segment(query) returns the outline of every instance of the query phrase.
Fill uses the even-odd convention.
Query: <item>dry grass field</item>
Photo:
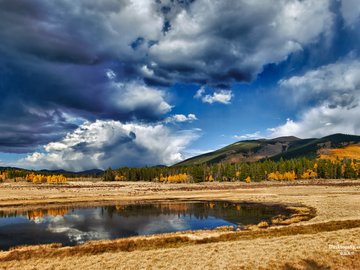
[[[118,182],[110,183],[90,181],[81,181],[58,185],[45,184],[37,185],[23,182],[13,183],[7,182],[0,184],[0,211],[24,210],[76,205],[104,204],[129,201],[186,199],[209,200],[224,200],[242,202],[255,202],[278,203],[296,206],[298,214],[274,227],[262,228],[255,226],[243,231],[218,230],[185,232],[143,237],[135,237],[124,239],[90,242],[74,247],[61,247],[57,245],[20,247],[9,251],[0,252],[0,269],[186,269],[342,269],[360,269],[360,181],[324,180],[287,182],[237,183],[166,184],[139,182]]]

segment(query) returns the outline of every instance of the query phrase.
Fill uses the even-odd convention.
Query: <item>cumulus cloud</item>
[[[145,85],[141,80],[126,82],[118,81],[114,71],[100,67],[89,70],[84,67],[71,67],[63,68],[49,65],[45,71],[38,67],[36,63],[27,64],[23,67],[2,64],[0,59],[0,72],[5,69],[4,78],[0,86],[0,126],[3,131],[0,135],[0,151],[7,152],[28,152],[41,145],[60,138],[86,120],[101,119],[113,119],[123,121],[131,121],[136,120],[148,122],[162,119],[164,114],[168,113],[172,107],[167,101],[167,94],[165,90]]]
[[[304,46],[316,41],[321,34],[330,33],[333,20],[333,15],[330,9],[330,0],[312,0],[298,1],[288,0],[264,2],[260,0],[250,1],[244,0],[218,1],[196,0],[188,8],[182,10],[172,19],[170,30],[155,44],[148,50],[152,62],[147,67],[153,71],[154,76],[166,80],[173,80],[215,84],[222,83],[228,83],[232,81],[250,81],[261,71],[264,65],[271,63],[277,63],[286,59],[289,54],[302,50]]]
[[[296,121],[288,119],[286,123],[277,127],[269,129],[272,137],[275,137],[292,135],[303,138],[316,137],[322,137],[327,135],[336,133],[355,134],[360,134],[360,123],[359,119],[360,111],[360,107],[349,109],[343,107],[331,108],[325,105],[320,105],[322,106],[315,107],[301,114],[300,119]]]
[[[3,132],[0,136],[0,151],[9,152],[28,152],[41,145],[58,139],[79,125],[64,118],[65,113],[84,120],[111,119],[126,121],[137,119],[144,121],[158,120],[172,108],[165,100],[165,92],[157,88],[144,86],[140,80],[131,81],[139,61],[143,56],[141,45],[135,49],[132,45],[140,36],[149,41],[158,39],[161,34],[163,19],[155,10],[155,5],[153,1],[104,0],[76,1],[61,0],[56,3],[41,0],[27,1],[0,1],[0,38],[2,42],[0,48],[0,74],[2,79],[0,86],[0,125]],[[115,84],[121,81],[122,85]]]
[[[155,119],[159,118],[163,115],[171,111],[172,107],[165,99],[166,93],[159,89],[152,87],[147,86],[143,83],[135,82],[134,81],[129,83],[115,82],[111,85],[112,89],[111,96],[113,98],[112,101],[116,111],[122,111],[128,116],[132,114],[133,118],[138,118],[142,119],[151,118]]]
[[[205,94],[206,90],[205,91],[205,87],[201,87],[196,93],[193,98],[200,99],[203,103],[207,103],[211,104],[215,103],[230,104],[233,96],[233,94],[231,90],[218,90],[211,94]]]
[[[179,82],[205,84],[219,88],[223,85],[229,86],[232,82],[251,81],[262,69],[265,64],[282,62],[292,53],[300,51],[331,31],[334,15],[330,9],[330,0],[280,0],[264,1],[233,0],[229,1],[185,0],[102,0],[60,0],[56,2],[40,0],[20,1],[0,1],[0,74],[2,79],[0,86],[0,127],[7,132],[0,134],[0,151],[15,152],[26,152],[59,138],[79,126],[79,121],[74,122],[62,116],[70,115],[74,118],[92,121],[96,119],[112,119],[124,122],[136,120],[149,123],[162,121],[171,109],[164,86]],[[225,89],[200,97],[204,103],[230,103],[233,94]]]
[[[182,152],[189,143],[198,137],[198,130],[190,130],[174,131],[160,124],[155,125],[130,123],[124,124],[118,121],[110,120],[98,120],[95,122],[88,122],[83,124],[73,132],[68,133],[64,139],[47,144],[44,148],[45,152],[35,152],[19,162],[19,165],[24,165],[35,168],[64,169],[75,171],[97,168],[105,169],[106,167],[111,166],[115,168],[123,166],[141,166],[165,164],[168,165],[181,161],[183,158]]]
[[[360,82],[360,61],[355,59],[345,59],[332,64],[326,65],[314,70],[310,70],[301,76],[295,76],[288,79],[281,80],[279,83],[288,96],[292,98],[294,102],[299,103],[313,102],[322,103],[327,102],[329,107],[351,107],[358,104],[359,100]],[[287,94],[291,91],[291,95]]]
[[[272,136],[294,135],[300,137],[319,137],[335,133],[359,134],[360,130],[360,123],[359,119],[360,111],[360,62],[355,59],[345,59],[338,62],[321,67],[317,69],[306,72],[303,76],[295,76],[285,80],[280,81],[280,86],[284,88],[283,91],[286,91],[288,96],[292,96],[297,104],[308,107],[299,116],[299,120],[294,120],[288,119],[286,123],[277,127],[270,129]]]
[[[177,123],[192,122],[196,120],[198,120],[195,114],[188,114],[187,116],[182,114],[176,114],[171,116],[170,116],[165,119],[164,122],[167,123]]]
[[[89,1],[81,0],[77,1],[61,0],[57,3],[40,0],[29,1],[18,1],[14,3],[5,0],[0,3],[2,49],[8,54],[31,58],[26,60],[40,59],[44,62],[51,62],[90,65],[116,60],[118,72],[121,76],[132,77],[143,76],[148,82],[169,83],[184,81],[215,84],[236,81],[249,81],[261,71],[264,65],[283,61],[290,54],[317,40],[319,36],[330,31],[334,17],[330,9],[330,0],[311,0],[297,1],[293,0],[269,1],[265,3],[260,0],[253,1],[241,0],[221,1],[193,0],[183,1],[121,0]]]
[[[257,132],[251,133],[240,135],[234,135],[233,138],[240,140],[249,140],[253,139],[253,140],[262,138],[265,136],[262,136],[260,131],[255,131]]]

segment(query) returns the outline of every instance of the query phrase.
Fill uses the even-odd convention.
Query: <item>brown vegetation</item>
[[[360,227],[360,220],[347,220],[343,221],[336,221],[300,226],[291,226],[268,229],[262,224],[245,231],[237,231],[229,232],[229,228],[225,228],[219,227],[219,229],[209,233],[209,232],[203,237],[192,238],[188,234],[193,232],[174,233],[142,237],[132,237],[123,239],[108,241],[91,241],[87,243],[73,247],[62,247],[61,244],[56,244],[18,247],[0,255],[0,261],[24,260],[32,258],[76,256],[100,254],[104,252],[111,252],[124,251],[129,252],[137,250],[147,250],[163,248],[177,248],[186,245],[194,245],[198,244],[222,242],[222,241],[251,240],[259,238],[272,238],[295,235],[308,234],[316,234],[322,232],[329,232],[339,230],[351,229]],[[200,233],[207,231],[198,231]]]
[[[73,203],[91,201],[104,203],[108,202],[163,199],[184,200],[214,200],[247,201],[289,204],[298,211],[287,219],[273,219],[270,227],[263,223],[248,228],[249,230],[234,231],[224,228],[218,230],[177,233],[144,237],[136,237],[111,241],[93,241],[74,247],[63,247],[56,245],[22,247],[6,252],[0,252],[0,269],[142,269],[146,268],[183,269],[317,269],[358,269],[360,260],[359,251],[355,249],[349,256],[341,255],[339,250],[330,250],[328,245],[359,245],[360,233],[360,182],[334,180],[330,183],[318,180],[298,182],[228,183],[177,184],[115,182],[107,183],[70,182],[66,185],[35,185],[24,183],[5,183],[0,186],[0,210],[43,207],[51,201],[57,207],[59,203]]]

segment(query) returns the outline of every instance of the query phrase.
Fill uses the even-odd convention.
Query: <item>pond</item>
[[[194,201],[190,202],[162,202],[122,204],[92,207],[66,207],[54,209],[44,209],[20,212],[8,212],[0,211],[0,249],[5,250],[15,246],[22,245],[56,243],[61,243],[65,245],[76,245],[90,240],[111,239],[133,236],[202,229],[213,229],[220,226],[239,226],[253,224],[257,224],[263,220],[268,221],[279,214],[290,215],[292,211],[280,206],[271,206],[262,204],[242,203],[235,203],[219,201]]]

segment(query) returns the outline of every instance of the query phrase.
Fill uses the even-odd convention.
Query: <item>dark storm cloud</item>
[[[38,0],[30,2],[21,0],[14,3],[0,1],[2,30],[1,35],[5,41],[5,46],[17,52],[26,53],[44,60],[91,65],[116,59],[127,66],[128,76],[143,76],[152,81],[166,81],[171,84],[174,80],[197,82],[224,83],[231,81],[249,81],[261,70],[263,65],[284,60],[291,53],[312,42],[331,25],[331,13],[329,9],[329,1],[302,1],[286,0],[274,2],[252,1],[217,1],[211,2],[202,0],[192,1],[149,0],[137,1],[124,0],[120,1],[111,0],[99,1],[75,1],[63,0],[55,3]],[[151,74],[142,74],[143,67],[147,67]]]
[[[100,118],[115,119],[125,121],[139,119],[146,121],[158,120],[160,116],[172,108],[164,100],[164,93],[157,89],[143,86],[140,82],[132,84],[133,90],[124,85],[120,86],[115,83],[119,80],[135,78],[138,55],[131,55],[132,50],[129,44],[137,36],[147,32],[153,24],[146,25],[140,21],[140,15],[131,14],[132,9],[137,8],[141,14],[144,10],[130,5],[130,1],[79,1],[75,3],[68,1],[49,2],[37,0],[30,1],[0,1],[0,91],[0,125],[2,129],[0,136],[0,151],[13,152],[28,152],[40,145],[60,138],[80,124],[80,119],[94,120]],[[139,96],[138,89],[157,101],[151,100],[146,104],[135,96],[130,105],[124,99],[129,92],[133,92]],[[129,30],[122,24],[134,22],[134,33],[128,34]],[[113,68],[117,78],[109,78],[107,72]],[[66,114],[68,118],[54,117],[55,112],[59,115]],[[130,14],[122,14],[123,10]]]
[[[68,132],[76,128],[80,121],[86,119],[91,120],[99,118],[109,118],[126,121],[130,119],[157,120],[164,113],[168,112],[171,108],[164,100],[164,94],[160,91],[141,85],[135,84],[131,87],[119,86],[115,83],[101,81],[94,70],[90,70],[71,67],[64,69],[58,69],[52,70],[53,66],[48,66],[47,70],[37,70],[33,68],[29,71],[22,68],[7,68],[7,74],[0,84],[0,125],[1,129],[0,140],[0,151],[9,152],[30,151],[37,146],[58,139]],[[81,76],[84,81],[80,83],[75,76]],[[148,96],[151,100],[143,100]],[[126,101],[128,95],[131,101]]]
[[[109,79],[106,74],[106,70],[103,65],[93,66],[79,66],[75,65],[59,66],[52,63],[40,63],[36,61],[32,63],[24,62],[20,65],[13,63],[0,63],[0,72],[3,76],[0,83],[0,125],[2,129],[0,144],[0,151],[12,151],[9,142],[13,141],[14,151],[30,151],[36,146],[59,138],[76,127],[81,119],[95,120],[99,118],[114,119],[125,121],[139,119],[147,121],[157,121],[161,115],[169,111],[172,107],[164,100],[165,94],[161,91],[136,82],[129,84],[118,84],[115,79]],[[15,147],[17,139],[22,147]],[[21,131],[25,128],[26,132]]]
[[[176,80],[211,84],[214,85],[253,80],[262,70],[264,65],[283,61],[292,53],[299,51],[309,44],[317,41],[321,34],[328,33],[332,27],[333,15],[329,10],[331,1],[284,1],[235,1],[209,1],[197,0],[185,9],[181,10],[172,21],[170,29],[158,43],[151,47],[149,51],[152,59],[157,65],[147,67],[153,71],[156,77],[172,81]]]
[[[12,93],[0,91],[1,95],[0,104],[0,151],[5,152],[16,152],[20,153],[35,150],[36,146],[46,143],[52,140],[56,140],[62,137],[67,132],[72,130],[77,127],[77,124],[67,119],[63,112],[48,106],[42,106],[37,102],[27,98],[26,95],[22,97],[22,93],[14,91]],[[8,90],[6,82],[1,85],[0,90],[4,87]],[[17,89],[21,90],[21,86],[18,84]],[[30,105],[34,103],[34,107]],[[18,77],[17,79],[22,79]]]
[[[234,82],[251,81],[262,69],[264,65],[283,61],[292,53],[317,40],[319,36],[330,31],[333,17],[327,0],[304,0],[256,1],[234,0],[227,1],[183,0],[80,0],[76,1],[68,0],[51,1],[39,0],[20,0],[14,1],[0,0],[0,125],[8,130],[1,133],[0,150],[13,152],[26,151],[62,136],[80,124],[82,120],[111,119],[123,121],[159,121],[172,107],[166,102],[166,93],[159,87],[177,82],[188,82],[213,85],[229,85]]]
[[[89,64],[97,61],[101,54],[89,46],[90,42],[77,33],[76,28],[70,25],[71,20],[76,23],[70,10],[66,13],[65,1],[58,5],[46,3],[45,1],[0,1],[0,19],[1,25],[0,32],[2,40],[1,48],[8,54],[28,54],[44,60],[75,63],[84,63]],[[101,35],[101,31],[98,33],[92,30],[94,34]],[[81,23],[80,19],[77,23]]]

